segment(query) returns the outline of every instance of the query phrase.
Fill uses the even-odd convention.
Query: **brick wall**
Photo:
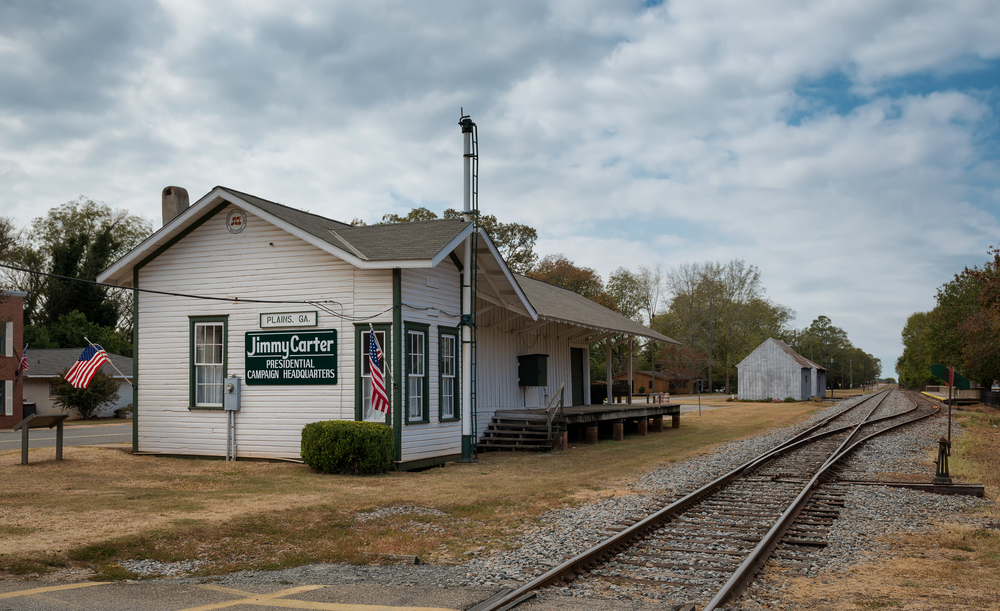
[[[13,388],[13,416],[5,416],[4,404],[0,404],[0,429],[9,429],[22,420],[22,389],[23,385],[21,376],[15,376],[18,367],[19,361],[17,356],[6,357],[6,348],[5,343],[0,346],[0,383],[4,384],[9,380],[14,381]],[[6,294],[0,293],[0,323],[6,327],[6,322],[13,322],[13,347],[17,355],[22,354],[23,344],[23,297],[18,294]]]

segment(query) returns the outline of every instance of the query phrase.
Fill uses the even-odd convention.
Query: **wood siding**
[[[359,270],[249,213],[245,231],[234,236],[226,230],[226,207],[139,270],[139,288],[231,298],[298,301],[303,300],[330,302],[326,306],[345,317],[378,315],[371,322],[391,322],[392,290],[391,270]],[[226,444],[226,413],[221,410],[189,410],[190,347],[189,316],[228,315],[227,336],[228,374],[244,377],[244,333],[259,330],[259,313],[319,309],[303,304],[264,304],[142,294],[138,304],[138,447],[140,452],[223,456]],[[320,309],[318,315],[319,329],[336,329],[338,342],[338,383],[334,385],[300,386],[242,386],[242,409],[237,416],[237,456],[299,458],[302,426],[312,421],[355,418],[354,377],[354,324]]]
[[[225,207],[139,269],[138,286],[143,289],[227,298],[222,302],[177,296],[141,294],[138,300],[138,403],[137,443],[139,452],[188,455],[225,456],[228,418],[222,409],[190,409],[190,317],[226,316],[227,375],[245,378],[244,337],[247,332],[260,330],[259,314],[318,309],[318,330],[337,330],[337,384],[290,386],[242,386],[242,408],[236,417],[237,457],[299,459],[302,426],[319,420],[355,420],[355,343],[356,321],[392,324],[393,270],[360,270],[249,213],[243,233],[228,233],[225,218],[232,207]],[[563,323],[540,324],[498,306],[478,318],[478,437],[496,409],[545,406],[564,382],[566,403],[571,403],[572,375],[569,340],[580,328]],[[461,454],[461,423],[458,419],[442,422],[439,416],[439,341],[442,329],[458,328],[461,310],[460,272],[449,258],[433,269],[401,269],[402,322],[427,325],[428,422],[408,423],[403,417],[401,460],[407,462]],[[518,355],[548,354],[547,387],[519,387],[517,383]],[[323,307],[297,303],[250,303],[254,300],[323,302]],[[490,305],[480,299],[477,311]],[[460,415],[459,394],[456,398],[456,415]],[[584,372],[590,368],[585,356]],[[403,379],[405,403],[405,357]]]
[[[459,326],[461,310],[461,289],[459,272],[449,258],[433,269],[403,269],[401,278],[402,300],[402,316],[405,328],[407,322],[429,325],[427,336],[428,355],[426,373],[429,383],[429,422],[407,424],[404,417],[401,460],[408,461],[451,455],[461,453],[461,420],[439,421],[439,376],[440,368],[439,349],[440,327],[455,328]],[[456,400],[456,415],[460,415],[459,396]],[[457,347],[459,368],[461,359],[460,341]],[[404,372],[404,390],[406,382]]]
[[[738,395],[740,399],[747,400],[778,399],[793,398],[799,400],[809,399],[809,392],[803,393],[802,384],[803,367],[791,356],[771,341],[765,341],[738,365]]]
[[[571,389],[572,377],[569,336],[580,329],[567,324],[552,322],[542,327],[521,333],[517,330],[538,324],[523,315],[508,321],[513,315],[509,310],[496,307],[477,317],[477,350],[479,375],[477,383],[477,436],[481,436],[495,410],[526,407],[544,407],[558,390],[560,384],[565,383],[565,401],[568,406],[571,402]],[[548,354],[547,387],[522,387],[518,385],[518,356],[528,354]],[[476,308],[481,309],[491,304],[480,300]],[[589,369],[589,360],[583,365]]]

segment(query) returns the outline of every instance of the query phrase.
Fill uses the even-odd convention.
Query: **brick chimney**
[[[162,215],[163,225],[165,225],[186,210],[190,206],[188,192],[183,188],[175,186],[168,186],[163,189],[162,194]]]

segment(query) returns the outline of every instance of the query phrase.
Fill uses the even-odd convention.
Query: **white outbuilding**
[[[743,400],[786,399],[807,400],[814,396],[821,396],[825,393],[826,381],[826,369],[802,356],[781,340],[769,338],[737,365],[738,375],[738,397]]]

